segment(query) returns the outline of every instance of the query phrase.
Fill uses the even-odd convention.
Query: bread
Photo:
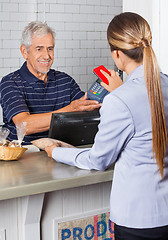
[[[71,145],[66,143],[59,140],[54,139],[50,138],[41,138],[36,140],[31,141],[32,144],[39,148],[43,150],[47,147],[48,147],[54,144],[58,147],[66,147],[70,148],[75,147]]]

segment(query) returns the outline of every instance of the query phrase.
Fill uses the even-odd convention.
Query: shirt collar
[[[31,73],[27,67],[27,65],[26,60],[20,69],[20,72],[23,78],[30,83],[34,84],[35,83],[38,81],[42,81],[36,77]],[[51,69],[50,69],[47,75],[47,80],[55,80],[54,73],[55,72]]]
[[[144,69],[143,65],[140,65],[140,66],[133,70],[129,75],[126,80],[126,81],[131,80],[138,78],[142,78],[143,77],[144,79]],[[160,74],[162,72],[160,66],[159,68]]]
[[[126,81],[132,80],[138,78],[144,77],[144,72],[143,65],[140,65],[140,66],[133,70],[128,76]]]

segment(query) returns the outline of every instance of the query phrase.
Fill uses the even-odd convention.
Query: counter
[[[56,240],[55,225],[50,224],[56,224],[57,220],[76,215],[99,212],[109,209],[109,200],[111,184],[113,176],[113,165],[107,171],[85,170],[59,163],[48,157],[44,151],[42,152],[25,153],[18,161],[0,161],[0,234],[0,239],[6,240],[49,240]]]

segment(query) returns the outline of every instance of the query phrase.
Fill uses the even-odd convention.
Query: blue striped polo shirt
[[[10,130],[10,134],[8,138],[11,141],[17,139],[15,124],[13,123],[12,118],[16,115],[22,112],[30,112],[30,114],[36,114],[49,112],[57,110],[69,105],[71,101],[78,99],[84,95],[80,88],[73,78],[63,72],[56,71],[51,68],[49,72],[46,86],[43,81],[37,78],[28,70],[26,62],[25,62],[20,69],[2,78],[0,85],[1,99],[1,104],[3,111],[3,117],[4,127],[6,127]],[[24,137],[24,144],[30,144],[30,141],[40,138],[48,136],[48,131],[43,132],[30,135]]]

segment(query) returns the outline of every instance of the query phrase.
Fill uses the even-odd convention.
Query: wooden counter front
[[[59,163],[47,156],[46,152],[26,152],[18,161],[0,161],[0,239],[7,240],[58,240],[58,223],[70,219],[74,219],[93,215],[109,211],[109,202],[111,187],[111,183],[113,176],[113,166],[105,171],[85,170]]]

